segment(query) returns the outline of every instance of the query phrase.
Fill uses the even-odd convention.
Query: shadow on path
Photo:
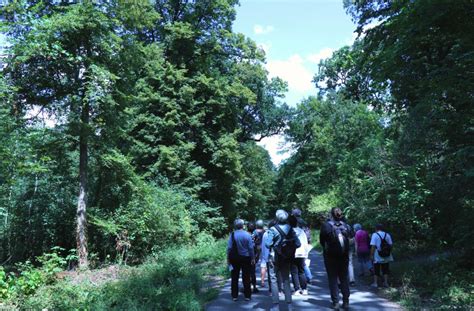
[[[230,291],[230,278],[221,290],[218,297],[207,305],[205,309],[207,311],[262,310],[332,310],[331,305],[326,273],[324,267],[323,259],[321,254],[313,250],[310,254],[311,264],[311,269],[314,279],[313,284],[308,285],[309,296],[294,297],[292,305],[288,305],[283,300],[278,304],[273,304],[269,295],[268,286],[264,288],[259,288],[260,292],[252,295],[252,300],[248,302],[244,301],[243,294],[240,294],[237,302],[232,301]],[[350,306],[350,310],[372,311],[379,310],[403,310],[400,306],[376,295],[368,286],[360,285],[361,286],[351,287]]]

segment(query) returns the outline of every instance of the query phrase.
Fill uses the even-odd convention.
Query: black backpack
[[[239,259],[240,255],[239,255],[235,239],[234,234],[234,232],[232,232],[231,236],[232,242],[232,246],[228,254],[228,259],[230,263],[234,263]]]
[[[260,231],[256,231],[253,236],[254,248],[254,249],[256,253],[260,253],[261,249],[262,240],[264,232],[263,231],[259,232]]]
[[[328,222],[331,227],[331,231],[326,242],[325,249],[327,254],[331,256],[341,256],[349,254],[349,237],[348,239],[350,233],[348,229],[346,224],[342,221],[330,221]],[[342,239],[342,244],[340,243]]]
[[[277,255],[278,260],[286,260],[294,258],[296,249],[297,249],[296,245],[296,241],[295,239],[297,238],[292,228],[291,227],[288,233],[289,234],[285,234],[281,228],[280,229],[278,225],[274,225],[275,229],[279,232],[282,240],[281,241],[275,248],[275,251]]]
[[[382,238],[379,233],[375,233],[380,237],[381,241],[381,243],[380,250],[378,250],[378,254],[383,258],[388,257],[390,256],[392,248],[392,245],[387,242],[386,239],[387,234],[386,232],[383,238]]]

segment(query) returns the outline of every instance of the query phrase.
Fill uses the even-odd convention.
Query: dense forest
[[[318,92],[299,103],[285,103],[286,82],[278,78],[269,79],[265,66],[265,54],[252,40],[232,30],[237,0],[79,1],[13,1],[1,8],[2,29],[9,41],[0,76],[0,264],[15,271],[18,263],[29,261],[37,266],[53,248],[69,258],[70,266],[86,269],[94,262],[127,260],[134,265],[163,250],[224,236],[235,217],[269,219],[277,208],[301,208],[315,228],[331,207],[340,206],[348,218],[370,228],[376,223],[383,222],[406,252],[455,252],[461,271],[472,271],[474,207],[473,189],[474,183],[474,5],[473,1],[346,0],[343,5],[356,24],[358,36],[353,45],[343,47],[321,62],[313,80]],[[284,135],[294,152],[280,167],[273,166],[268,153],[258,142],[276,134]],[[8,298],[9,294],[0,281],[0,298]]]

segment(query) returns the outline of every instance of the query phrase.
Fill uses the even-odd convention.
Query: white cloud
[[[272,32],[273,30],[274,32],[274,27],[270,25],[264,26],[257,24],[255,25],[254,26],[254,34],[259,35],[264,35]]]
[[[282,161],[283,161],[290,157],[294,152],[290,144],[285,141],[283,135],[274,135],[269,137],[264,138],[257,144],[263,147],[268,151],[272,161],[276,166],[280,165]]]
[[[309,69],[305,67],[303,58],[298,54],[294,54],[286,60],[269,60],[266,66],[270,77],[279,77],[288,82],[289,91],[300,92],[307,92],[313,90],[313,86],[312,81],[314,72]]]
[[[311,54],[307,56],[307,60],[318,65],[321,60],[331,57],[334,51],[334,49],[326,47],[327,48],[324,48],[317,53]]]

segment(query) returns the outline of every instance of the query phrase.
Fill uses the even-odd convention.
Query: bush
[[[399,288],[398,292],[393,292],[393,298],[400,300],[407,308],[413,308],[422,306],[427,307],[435,307],[441,310],[455,309],[458,308],[462,310],[474,308],[474,297],[472,294],[474,287],[474,273],[471,271],[466,271],[462,264],[462,257],[451,256],[444,259],[438,258],[432,261],[428,259],[399,262],[394,262],[392,269],[393,282]]]
[[[102,189],[106,194],[110,203],[100,201],[100,208],[91,209],[90,221],[93,225],[91,237],[92,243],[104,259],[104,254],[116,254],[120,263],[127,256],[134,262],[140,262],[154,251],[191,243],[199,232],[206,231],[217,236],[226,225],[219,208],[198,200],[178,187],[171,185],[165,180],[159,179],[156,183],[148,181],[134,172],[133,168],[126,157],[117,152],[112,152],[102,158],[103,165],[107,168],[106,172],[114,172],[113,176],[107,176],[108,183]],[[120,251],[120,244],[128,246],[126,252]],[[116,185],[121,185],[117,190]]]
[[[53,284],[56,279],[55,277],[57,273],[63,270],[67,262],[65,258],[58,253],[64,251],[64,249],[57,247],[53,247],[51,253],[47,253],[37,258],[40,266],[36,267],[29,261],[22,263],[16,264],[17,273],[10,272],[8,276],[0,265],[0,298],[7,300],[22,300],[26,297],[35,293],[38,288],[47,284]]]
[[[203,291],[206,281],[205,276],[225,270],[225,240],[215,241],[210,234],[203,233],[196,238],[196,245],[164,250],[156,253],[154,258],[150,258],[146,263],[131,269],[132,271],[116,281],[112,281],[101,286],[94,286],[88,283],[73,284],[67,280],[48,286],[43,286],[32,296],[25,300],[21,307],[26,309],[83,310],[201,310],[206,300],[211,298],[208,293]]]

